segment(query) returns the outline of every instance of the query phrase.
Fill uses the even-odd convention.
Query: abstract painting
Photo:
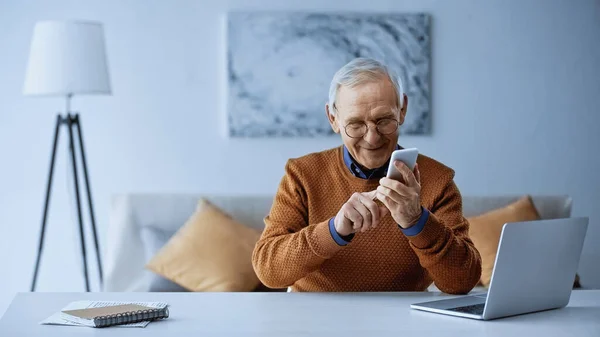
[[[325,110],[330,82],[335,72],[342,66],[356,57],[369,57],[379,60],[394,70],[401,78],[404,91],[409,99],[408,110],[405,122],[400,129],[401,134],[429,134],[431,129],[430,92],[430,18],[427,14],[321,13],[281,12],[231,12],[227,19],[227,72],[228,78],[227,109],[228,133],[230,137],[319,137],[333,134],[326,117]]]

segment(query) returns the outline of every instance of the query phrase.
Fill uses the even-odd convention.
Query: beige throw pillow
[[[251,258],[254,246],[260,236],[260,232],[238,222],[206,200],[202,199],[198,204],[196,211],[157,254],[149,262],[146,267],[150,270],[174,282],[191,291],[253,291],[260,283],[253,269]]]
[[[493,270],[500,237],[503,225],[508,222],[513,222],[539,220],[540,217],[536,209],[530,196],[524,196],[515,202],[504,207],[490,211],[480,215],[467,218],[470,225],[469,234],[471,239],[481,255],[482,263],[482,272],[480,281],[485,287],[489,286]]]

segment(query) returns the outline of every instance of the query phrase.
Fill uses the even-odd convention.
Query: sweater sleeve
[[[468,235],[469,225],[462,212],[462,198],[452,176],[446,184],[439,197],[434,204],[427,220],[421,232],[413,236],[407,236],[413,249],[418,256],[421,264],[431,275],[436,285],[441,291],[451,294],[466,294],[478,283],[481,273],[481,257]]]
[[[265,218],[265,228],[253,251],[252,262],[255,272],[263,284],[271,288],[283,288],[291,286],[297,281],[319,268],[323,262],[335,255],[343,247],[337,243],[332,236],[329,226],[329,218],[317,223],[309,224],[306,194],[301,182],[301,172],[294,164],[293,159],[286,164],[285,172],[274,199],[270,212]]]

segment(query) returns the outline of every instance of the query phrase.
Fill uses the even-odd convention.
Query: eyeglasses
[[[397,131],[399,125],[399,121],[393,118],[383,118],[375,123],[377,132],[382,135],[386,135],[391,134]],[[367,133],[369,128],[365,122],[354,122],[347,124],[344,128],[345,132],[349,137],[354,138],[360,138],[364,137]],[[335,102],[332,107],[334,111],[338,111]]]
[[[352,138],[361,138],[365,136],[369,128],[365,122],[354,122],[346,125],[344,129],[347,135]],[[396,119],[388,118],[379,120],[376,124],[376,129],[380,134],[385,135],[391,134],[397,131],[399,123]]]

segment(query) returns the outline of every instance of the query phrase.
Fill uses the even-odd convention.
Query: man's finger
[[[376,227],[380,220],[379,212],[377,204],[372,200],[361,194],[359,197],[360,202],[367,208],[371,215],[371,224],[369,224],[373,227]],[[375,191],[375,196],[376,194],[376,189]]]
[[[387,199],[389,198],[383,194],[379,192],[377,194],[377,199],[381,201],[381,203],[383,203],[385,208],[389,211],[391,209],[392,205],[391,204],[390,205],[391,199]]]
[[[346,226],[353,227],[354,225],[352,221],[353,220],[351,220],[345,216],[342,216],[342,221],[345,227]]]
[[[360,199],[359,199],[352,202],[352,206],[354,207],[357,212],[359,212],[362,218],[362,222],[361,231],[365,231],[369,229],[371,225],[372,221],[372,215],[370,210],[362,203]]]
[[[381,179],[380,180],[380,185],[398,193],[399,195],[409,197],[412,193],[411,189],[404,184],[398,181],[385,177]]]
[[[361,193],[363,195],[367,198],[371,200],[373,200],[375,199],[377,194],[377,190],[372,190],[372,191]]]
[[[352,207],[348,207],[344,212],[344,217],[348,219],[352,222],[354,230],[360,230],[362,226],[362,221],[363,221],[362,217],[358,211]]]
[[[379,185],[377,189],[378,192],[388,197],[398,204],[403,203],[406,198],[398,193],[394,190],[382,185]]]
[[[418,185],[418,183],[413,173],[403,162],[399,161],[395,161],[394,163],[395,167],[399,170],[403,177],[405,184],[411,187]]]
[[[420,184],[421,182],[420,172],[418,168],[418,164],[415,164],[414,170],[414,174],[417,182]]]
[[[382,220],[389,212],[388,208],[385,206],[379,206],[380,216]]]

